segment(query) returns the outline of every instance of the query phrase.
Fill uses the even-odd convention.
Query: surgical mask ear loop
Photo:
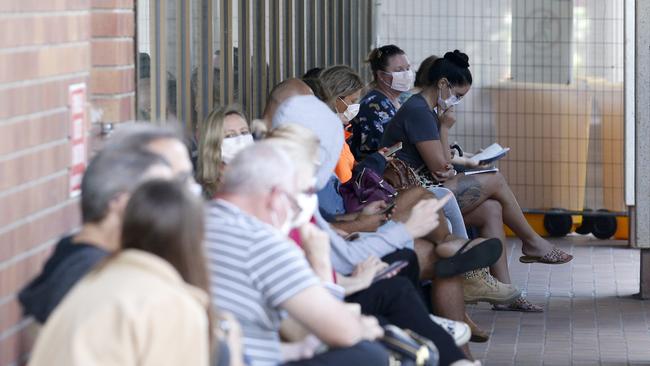
[[[379,72],[385,75],[390,75],[391,79],[391,81],[390,83],[383,79],[382,77],[380,80],[381,82],[392,90],[393,89],[392,85],[393,79],[392,80],[393,74],[394,73],[382,70],[379,70]]]

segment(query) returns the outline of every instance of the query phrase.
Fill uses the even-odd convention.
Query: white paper
[[[482,152],[481,152],[469,158],[477,163],[483,161],[487,161],[489,162],[500,159],[502,157],[511,149],[507,147],[505,148],[498,144],[499,143],[495,143],[485,148]]]

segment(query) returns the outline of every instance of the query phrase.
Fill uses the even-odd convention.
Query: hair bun
[[[453,52],[448,52],[444,55],[444,59],[445,59],[449,61],[455,65],[462,68],[469,68],[469,58],[467,54],[463,53],[458,50],[454,50]]]

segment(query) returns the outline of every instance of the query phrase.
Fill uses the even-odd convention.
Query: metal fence
[[[562,208],[576,210],[586,208],[625,211],[624,190],[624,122],[623,82],[624,74],[623,29],[624,0],[490,0],[460,0],[452,2],[433,0],[381,0],[378,9],[377,35],[380,44],[397,44],[407,52],[413,65],[433,54],[441,56],[447,51],[457,49],[468,53],[474,80],[472,90],[458,107],[453,136],[466,150],[472,151],[496,142],[512,148],[510,154],[498,164],[523,207],[530,209]]]
[[[346,63],[367,76],[368,71],[363,61],[370,50],[374,33],[372,29],[373,0],[348,1],[340,0],[167,0],[161,1],[137,0],[139,69],[143,70],[142,63],[150,62],[149,70],[139,73],[138,94],[139,118],[158,120],[176,118],[184,122],[189,130],[216,106],[234,103],[240,104],[251,119],[260,117],[269,91],[274,85],[287,78],[301,75],[310,68]]]

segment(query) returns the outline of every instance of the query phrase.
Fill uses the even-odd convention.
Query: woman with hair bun
[[[478,226],[481,230],[481,236],[502,238],[502,242],[506,244],[501,223],[506,224],[522,241],[522,251],[521,262],[528,263],[563,264],[570,261],[574,258],[541,237],[530,227],[505,179],[499,172],[473,175],[456,174],[451,164],[452,155],[449,147],[448,132],[456,121],[454,108],[470,90],[472,83],[472,77],[469,67],[469,58],[465,53],[455,50],[434,61],[429,70],[426,80],[419,93],[412,96],[399,110],[386,127],[381,146],[391,146],[398,142],[403,142],[403,147],[395,156],[418,172],[420,180],[424,186],[443,186],[454,192],[467,224]],[[502,256],[490,269],[493,275],[501,282],[511,283],[507,263],[507,254],[505,246]],[[530,311],[542,311],[521,297],[511,305],[507,310]],[[472,297],[471,290],[466,289],[466,297]]]

